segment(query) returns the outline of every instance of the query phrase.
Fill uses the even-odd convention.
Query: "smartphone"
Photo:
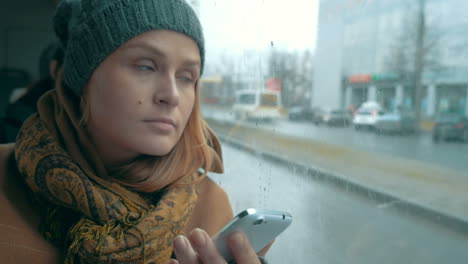
[[[289,226],[292,221],[292,217],[288,212],[261,210],[250,208],[241,212],[215,235],[213,236],[213,240],[217,248],[228,263],[234,259],[227,245],[227,237],[232,233],[236,231],[241,231],[247,236],[253,248],[257,253],[273,240]]]

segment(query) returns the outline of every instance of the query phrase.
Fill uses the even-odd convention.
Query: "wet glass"
[[[468,8],[468,3],[454,0],[300,0],[216,1],[204,0],[199,2],[201,17],[210,47],[206,75],[230,77],[217,87],[219,102],[233,102],[236,93],[248,90],[274,92],[278,94],[279,116],[268,115],[265,107],[257,106],[250,118],[236,118],[238,109],[233,103],[203,104],[203,111],[210,125],[219,133],[225,148],[226,174],[212,176],[230,194],[235,212],[250,206],[289,211],[295,219],[292,226],[279,237],[267,256],[272,263],[463,263],[468,258],[468,215],[465,208],[468,203],[468,129],[459,124],[456,130],[439,130],[437,124],[441,113],[451,113],[458,116],[468,116],[468,21],[461,10]],[[265,101],[262,95],[260,106]]]

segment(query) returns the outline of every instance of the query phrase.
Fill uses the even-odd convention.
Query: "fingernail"
[[[184,252],[187,248],[187,239],[182,235],[178,235],[174,240],[174,249],[177,255],[178,254]]]
[[[198,228],[197,228],[192,231],[192,235],[193,241],[196,247],[204,247],[206,244],[206,233],[200,229]]]

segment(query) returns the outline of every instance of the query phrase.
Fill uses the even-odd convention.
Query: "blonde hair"
[[[158,190],[174,182],[183,177],[197,172],[202,167],[204,175],[210,169],[214,159],[214,152],[210,145],[213,145],[208,126],[201,114],[199,95],[199,83],[195,84],[195,100],[192,112],[189,118],[181,137],[174,147],[167,155],[161,156],[156,156],[142,155],[134,160],[130,163],[122,166],[112,168],[108,168],[109,175],[123,185],[135,190],[145,192],[150,192]],[[82,112],[82,117],[79,124],[85,127],[91,116],[90,108],[85,99],[85,93],[81,98],[80,104]]]

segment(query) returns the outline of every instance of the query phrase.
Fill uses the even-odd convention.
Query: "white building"
[[[313,105],[334,108],[356,106],[367,100],[380,101],[387,109],[394,109],[398,106],[412,107],[414,90],[411,84],[394,70],[390,70],[388,65],[392,55],[399,50],[398,43],[402,31],[408,30],[414,24],[418,0],[320,0],[320,6],[314,84]],[[425,115],[432,116],[436,113],[450,109],[468,114],[468,69],[468,17],[462,13],[468,9],[468,1],[450,0],[426,0],[426,13],[428,44],[431,39],[437,39],[439,43],[432,53],[441,67],[436,71],[427,68],[424,73],[424,95],[422,105]]]

